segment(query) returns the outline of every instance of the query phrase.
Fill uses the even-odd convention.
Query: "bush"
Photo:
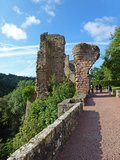
[[[13,140],[13,146],[14,150],[15,150],[24,144],[29,141],[29,139],[36,135],[38,133],[50,124],[54,122],[55,119],[57,119],[57,104],[63,100],[67,98],[69,98],[73,96],[75,92],[75,88],[74,86],[70,81],[66,80],[65,80],[63,84],[55,85],[53,85],[52,93],[45,99],[38,99],[32,103],[32,104],[29,110],[28,116],[25,120],[22,127],[21,126],[20,131]]]
[[[33,86],[27,86],[23,89],[22,94],[22,95],[25,100],[25,101],[30,100],[31,100],[32,96],[33,95],[35,91],[35,87]]]

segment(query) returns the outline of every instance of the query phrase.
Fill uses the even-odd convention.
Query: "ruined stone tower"
[[[55,75],[57,82],[62,82],[64,77],[64,68],[65,50],[65,40],[64,36],[63,36],[56,34],[51,34],[45,33],[40,36],[40,50],[38,51],[37,60],[36,77],[36,87],[37,97],[42,97],[45,93],[47,90],[48,83],[52,75]]]
[[[76,71],[75,75],[76,89],[76,90],[79,94],[83,94],[87,95],[89,91],[90,87],[89,72],[90,69],[95,62],[99,57],[100,54],[99,53],[100,50],[99,49],[96,45],[91,45],[84,43],[79,43],[81,44],[77,44],[73,49],[72,52],[73,52],[75,67],[75,73]]]

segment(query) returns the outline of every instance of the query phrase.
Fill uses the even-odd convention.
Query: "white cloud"
[[[38,4],[36,3],[41,3],[41,4],[43,11],[51,17],[54,17],[55,16],[56,6],[61,4],[61,1],[63,0],[32,0],[32,2]]]
[[[33,45],[19,46],[15,46],[11,44],[8,44],[0,43],[0,57],[15,57],[19,56],[32,55],[37,55],[37,53],[39,49],[39,45]],[[72,54],[72,50],[75,45],[83,42],[68,42],[70,43],[66,43],[65,47],[65,51],[68,55],[69,52],[70,56]],[[101,46],[105,46],[105,47],[109,45],[109,42],[85,42],[85,43],[97,45]]]
[[[109,44],[109,42],[94,42],[90,41],[92,42],[88,41],[88,42],[85,41],[84,43],[93,44],[95,45],[108,46]],[[82,43],[84,42],[68,42],[70,43],[66,43],[66,45],[67,47],[72,46],[73,47],[78,44],[81,43]]]
[[[18,75],[31,76],[35,76],[36,63],[37,53],[39,49],[39,46],[37,45],[33,45],[19,46],[15,46],[11,44],[7,44],[3,43],[0,42],[0,68],[2,68],[3,73],[7,73],[8,74],[10,73]],[[8,68],[8,63],[1,63],[3,58],[7,60],[7,62],[11,61]]]
[[[18,6],[14,6],[13,8],[13,12],[14,11],[18,14],[20,15],[23,14],[23,13]]]
[[[16,75],[23,76],[27,75],[28,76],[35,76],[35,70],[36,62],[37,61],[34,60],[30,61],[30,62],[24,69],[19,72],[16,73]]]
[[[0,69],[1,67],[3,72],[8,74],[9,73],[20,75],[31,76],[35,76],[35,70],[36,64],[35,66],[37,55],[37,53],[39,49],[39,45],[32,45],[18,46],[11,44],[6,44],[2,42],[0,42]],[[66,52],[67,56],[68,54],[71,61],[73,58],[72,54],[72,50],[75,45],[82,42],[77,42],[72,42],[66,43],[65,50],[65,54]],[[99,45],[103,47],[105,47],[110,43],[106,42],[86,42],[86,43]],[[2,58],[5,58],[8,62],[10,59],[11,63],[8,68],[8,63],[7,63],[3,65],[2,60]],[[19,61],[19,65],[18,64]],[[19,66],[19,68],[17,67]]]
[[[110,23],[115,21],[115,17],[110,16],[110,17],[105,16],[101,18],[96,18],[95,20],[96,22],[107,23],[107,22]]]
[[[93,21],[91,21],[87,22],[84,26],[84,30],[88,32],[91,36],[92,37],[93,37],[95,41],[101,41],[108,40],[110,38],[111,34],[113,34],[115,30],[116,27],[117,26],[109,23],[114,22],[114,17],[106,17],[106,16],[102,18],[98,18]]]
[[[55,16],[56,6],[61,4],[61,0],[41,0],[43,3],[43,9],[49,16],[54,17]]]
[[[47,4],[61,4],[61,0],[32,0],[33,3],[45,2],[43,3]]]
[[[45,12],[49,15],[53,17],[55,16],[55,12],[52,10],[51,6],[47,4],[44,8]]]
[[[38,3],[42,0],[32,0],[33,3]]]
[[[26,56],[32,55],[36,55],[37,51],[35,54],[34,50],[30,50],[32,51],[26,51],[21,53],[21,51],[13,52],[2,52],[0,53],[0,57],[16,57],[24,56],[28,55]]]
[[[14,57],[18,56],[33,55],[37,55],[37,50],[38,52],[39,46],[38,45],[34,45],[20,46],[14,46],[6,44],[0,43],[0,57]]]
[[[16,40],[23,40],[27,38],[27,36],[26,32],[22,30],[22,29],[17,27],[16,25],[12,24],[5,23],[1,28],[1,30],[2,34],[6,35],[8,38],[12,38]]]
[[[46,0],[47,4],[60,4],[61,2],[61,0]]]
[[[57,4],[61,4],[61,0],[55,0],[53,1]]]
[[[20,26],[23,28],[27,28],[27,27],[32,25],[35,24],[40,24],[40,20],[38,19],[34,16],[28,16],[30,17],[26,17],[26,21]]]
[[[12,51],[21,49],[25,49],[26,50],[38,48],[39,50],[39,46],[38,45],[34,45],[20,46],[16,46],[9,44],[0,43],[0,51]]]

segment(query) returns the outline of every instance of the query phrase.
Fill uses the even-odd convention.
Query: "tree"
[[[4,97],[2,96],[6,95],[11,92],[15,89],[18,83],[19,82],[23,80],[27,81],[28,80],[33,80],[34,82],[35,78],[22,76],[18,76],[10,74],[8,75],[0,73],[0,97]]]
[[[34,81],[31,80],[27,81],[23,80],[25,81],[20,81],[18,84],[16,89],[12,92],[9,100],[8,103],[9,108],[11,108],[11,111],[14,116],[13,119],[15,118],[16,120],[13,122],[17,125],[14,125],[15,128],[13,129],[15,132],[16,128],[17,130],[20,128],[16,126],[20,126],[20,125],[23,120],[23,118],[25,114],[26,104],[26,100],[24,96],[26,96],[27,93],[25,92],[27,90],[24,88],[34,88]],[[30,93],[27,94],[29,94],[28,96],[30,97]]]
[[[120,79],[120,71],[119,73],[120,65],[120,27],[117,27],[113,36],[112,37],[111,42],[107,50],[106,51],[104,59],[103,67],[104,65],[111,73],[111,78],[116,80]]]
[[[91,71],[91,74],[90,75],[92,80],[103,80],[104,78],[104,72],[103,67],[97,68],[98,67],[94,67]]]
[[[25,101],[30,100],[31,100],[33,96],[35,93],[35,86],[34,85],[30,86],[29,85],[25,87],[22,92],[22,95],[25,100]]]
[[[26,98],[30,98],[30,97],[34,90],[34,81],[31,80],[27,81],[24,80],[19,82],[16,89],[12,92],[5,96],[1,98],[0,99],[0,159],[7,159],[7,155],[12,152],[13,147],[12,146],[12,140],[16,133],[18,133],[19,129],[19,128],[23,122],[25,113],[26,102]]]

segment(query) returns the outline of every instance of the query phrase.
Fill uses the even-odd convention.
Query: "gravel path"
[[[84,110],[81,114],[79,120],[79,124],[78,126],[64,147],[62,151],[59,155],[57,160],[120,160],[120,98],[118,98],[110,96],[106,93],[101,93],[103,94],[97,94],[90,98],[88,98],[88,100],[87,104],[84,108]]]

